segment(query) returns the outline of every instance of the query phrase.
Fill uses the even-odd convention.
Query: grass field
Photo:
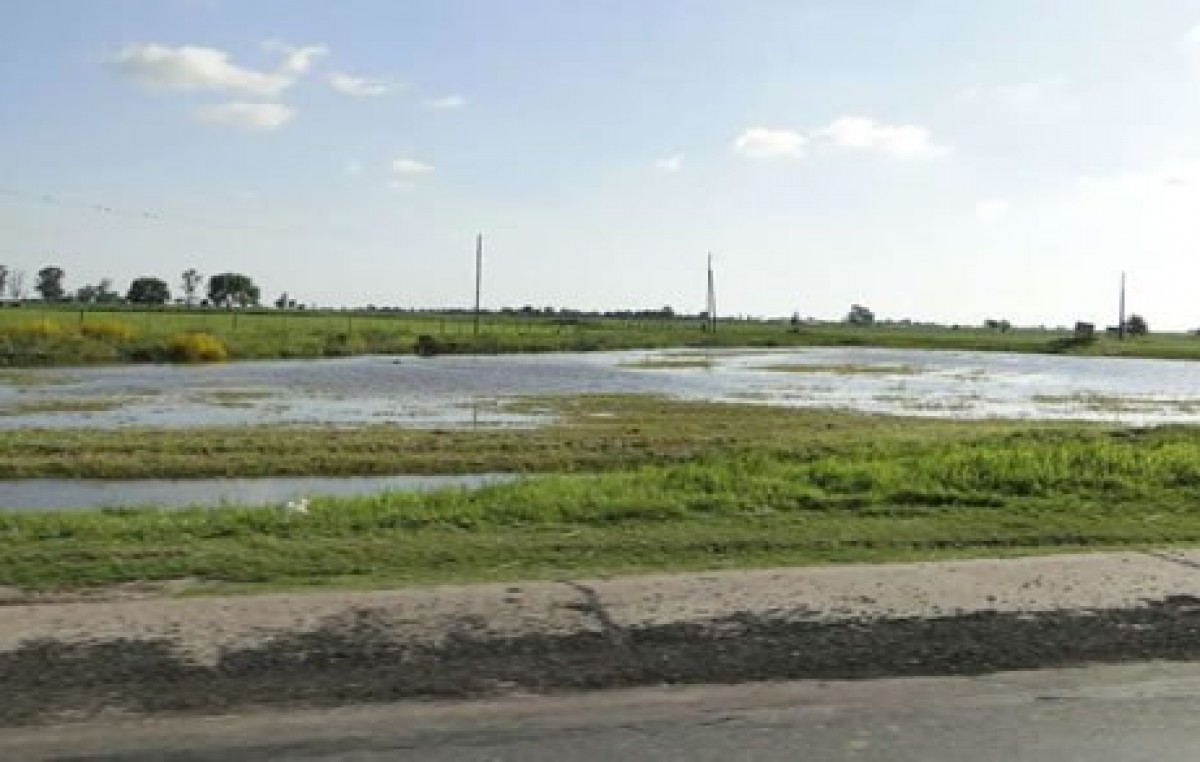
[[[45,590],[186,579],[225,586],[380,585],[785,564],[1014,554],[1200,542],[1200,430],[1188,426],[1138,430],[1102,426],[910,420],[825,412],[667,402],[631,396],[538,401],[562,409],[563,423],[540,432],[392,432],[397,438],[389,447],[384,431],[346,432],[341,470],[371,470],[383,462],[366,453],[382,450],[396,463],[450,469],[558,471],[474,492],[450,490],[424,495],[390,494],[358,499],[317,499],[308,516],[288,516],[269,509],[95,511],[65,514],[0,514],[0,584]],[[20,455],[30,472],[64,461],[73,449],[79,461],[123,462],[97,438],[120,434],[96,431],[72,442],[5,440],[2,463]],[[165,456],[155,467],[212,457],[233,464],[258,460],[274,432],[266,429],[216,435],[189,455]],[[281,463],[297,458],[312,473],[312,445],[274,454]],[[133,459],[149,459],[172,442],[150,442]]]
[[[182,336],[199,333],[215,337],[231,359],[344,356],[362,354],[407,354],[416,351],[419,336],[431,337],[427,346],[436,353],[483,353],[685,347],[867,346],[1200,359],[1200,338],[1182,334],[1161,334],[1123,341],[1102,337],[1093,342],[1081,342],[1064,332],[1022,328],[1004,333],[984,329],[893,325],[859,327],[833,323],[792,326],[783,321],[725,320],[715,332],[705,332],[698,319],[617,319],[530,314],[488,314],[476,336],[471,315],[362,312],[242,311],[164,309],[150,310],[24,306],[0,310],[0,365],[16,366],[197,359],[171,344]]]

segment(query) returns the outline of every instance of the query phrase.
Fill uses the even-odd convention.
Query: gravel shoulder
[[[645,685],[960,674],[1150,659],[1200,660],[1200,550],[902,564],[824,567],[499,585],[449,586],[377,592],[311,592],[232,597],[135,599],[0,606],[0,685],[6,686],[0,725],[63,721],[126,713],[228,710],[239,707],[329,706],[410,698],[471,697]]]

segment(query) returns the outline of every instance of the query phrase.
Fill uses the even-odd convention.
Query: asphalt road
[[[1200,759],[1200,664],[1156,663],[995,674],[987,677],[912,678],[837,682],[798,682],[719,687],[655,688],[450,703],[415,703],[219,716],[159,716],[149,719],[112,718],[80,724],[0,730],[0,760],[101,760],[128,762],[171,760],[284,760],[331,761],[422,760],[453,762],[464,760],[562,761],[779,760],[939,760],[1168,761]]]

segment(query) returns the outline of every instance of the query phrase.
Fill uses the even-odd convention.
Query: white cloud
[[[397,158],[391,162],[391,171],[399,178],[411,178],[429,174],[434,172],[435,168],[431,165],[411,158]]]
[[[280,71],[262,71],[240,66],[232,62],[228,53],[218,49],[195,46],[172,47],[151,43],[128,45],[110,59],[110,64],[115,70],[145,86],[156,89],[184,91],[212,91],[263,97],[275,97],[292,85],[314,57],[325,49],[317,47],[291,49]]]
[[[966,101],[988,105],[1008,114],[1026,121],[1046,123],[1079,111],[1078,97],[1073,91],[1071,80],[1062,76],[1051,76],[1038,79],[993,85],[974,85],[963,91],[961,97]]]
[[[980,222],[987,223],[997,222],[1007,214],[1010,208],[1010,204],[1007,200],[998,198],[990,198],[979,201],[975,206],[975,216]]]
[[[231,102],[222,104],[203,106],[196,109],[195,114],[201,121],[255,131],[270,131],[276,129],[292,119],[295,113],[293,109],[283,104],[275,103]]]
[[[655,168],[663,172],[672,173],[680,171],[683,165],[684,157],[682,154],[675,154],[668,157],[662,158],[654,162]]]
[[[796,158],[802,156],[808,140],[799,132],[783,129],[773,129],[761,127],[753,127],[743,131],[734,141],[733,148],[737,153],[750,158],[765,159],[788,157]]]
[[[465,98],[458,94],[450,94],[427,100],[426,105],[435,110],[451,110],[461,108],[465,106],[467,102]]]
[[[146,86],[163,89],[236,91],[260,95],[276,95],[290,84],[290,80],[280,75],[242,68],[230,62],[228,54],[215,49],[189,46],[171,48],[156,44],[136,44],[124,47],[110,62],[115,68]]]
[[[386,80],[377,78],[361,77],[343,73],[334,73],[328,76],[328,82],[333,89],[345,95],[356,97],[378,97],[386,95],[397,89],[397,84]]]
[[[814,132],[813,137],[842,149],[877,152],[894,157],[910,159],[931,158],[948,154],[950,149],[935,144],[928,129],[917,125],[890,125],[880,123],[868,117],[856,116],[843,116],[836,119],[827,126]]]
[[[274,40],[263,43],[263,47],[269,51],[281,54],[283,59],[279,67],[282,73],[293,77],[297,77],[307,72],[317,58],[327,55],[329,51],[324,45],[295,46],[279,41]]]

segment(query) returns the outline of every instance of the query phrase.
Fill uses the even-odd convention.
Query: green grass
[[[314,500],[311,515],[290,517],[268,509],[102,511],[0,515],[0,584],[45,590],[186,579],[237,587],[336,585],[366,586],[811,563],[1013,554],[1200,543],[1200,428],[1125,429],[1110,426],[908,420],[828,412],[685,403],[628,396],[528,401],[527,406],[560,411],[562,423],[536,432],[389,432],[405,445],[385,451],[440,470],[485,470],[504,465],[528,471],[585,471],[549,474],[479,490]],[[179,457],[180,462],[248,458],[248,443],[279,449],[278,431],[246,431],[247,441],[224,431]],[[32,454],[85,462],[115,458],[91,440],[75,447],[47,439]],[[383,428],[342,433],[352,460],[389,441]],[[182,438],[148,443],[133,459],[186,442]],[[277,452],[275,462],[290,463],[309,446]],[[298,473],[311,472],[312,463],[302,461]]]
[[[802,462],[776,456],[722,456],[685,464],[650,466],[609,474],[546,476],[473,492],[451,490],[425,495],[388,494],[370,498],[316,500],[309,516],[289,517],[267,509],[102,512],[0,516],[0,584],[45,589],[186,578],[234,584],[285,585],[344,583],[381,584],[836,561],[1047,551],[1075,548],[1123,547],[1200,541],[1200,443],[1191,435],[1132,440],[1025,437],[964,447],[933,447],[917,454],[889,448],[864,459],[832,455]]]
[[[0,365],[20,366],[159,361],[172,360],[172,336],[200,332],[217,338],[232,359],[330,357],[366,354],[411,354],[420,336],[431,336],[436,353],[488,353],[670,348],[860,346],[1200,359],[1200,337],[1181,334],[1158,334],[1122,342],[1104,335],[1093,341],[1075,339],[1068,331],[1018,329],[1003,333],[970,327],[883,325],[861,327],[835,323],[815,323],[792,327],[784,321],[724,319],[714,333],[702,330],[701,321],[693,318],[626,319],[514,313],[484,315],[479,335],[475,335],[472,317],[465,314],[291,311],[260,310],[244,312],[174,308],[148,309],[28,305],[0,310]]]

